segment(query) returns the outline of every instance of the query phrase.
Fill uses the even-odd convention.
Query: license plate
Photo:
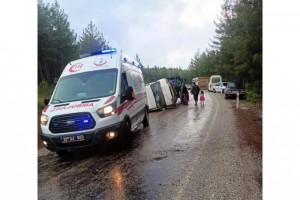
[[[61,137],[61,142],[64,143],[69,143],[83,141],[85,140],[84,135],[73,135],[71,136],[67,136]]]
[[[237,94],[239,92],[237,91],[232,91],[233,94]]]

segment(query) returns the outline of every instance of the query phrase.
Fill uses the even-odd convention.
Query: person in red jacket
[[[203,90],[202,90],[200,94],[200,105],[204,105],[205,98]]]

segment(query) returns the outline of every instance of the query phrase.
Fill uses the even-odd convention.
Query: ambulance
[[[106,141],[120,141],[125,140],[130,133],[141,125],[145,127],[149,126],[149,119],[147,99],[145,88],[143,75],[138,62],[127,55],[114,49],[98,51],[88,54],[84,58],[70,62],[63,71],[58,81],[51,98],[44,100],[45,106],[42,112],[41,119],[42,140],[44,145],[48,150],[56,152],[58,156],[65,156],[69,150],[82,148],[101,144]]]

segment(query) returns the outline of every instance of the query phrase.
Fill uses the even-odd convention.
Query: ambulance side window
[[[120,90],[121,98],[121,102],[119,103],[123,103],[125,100],[125,92],[128,85],[126,74],[127,73],[122,73],[121,78],[121,92]]]

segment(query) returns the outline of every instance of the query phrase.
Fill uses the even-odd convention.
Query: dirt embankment
[[[240,133],[239,137],[241,149],[250,147],[258,154],[256,155],[260,155],[262,161],[262,104],[251,106],[243,104],[242,104],[240,109],[235,109],[234,113],[235,113],[237,119],[238,119],[236,123],[236,127],[241,130]],[[256,178],[261,187],[262,185],[262,174]]]
[[[245,103],[241,105],[240,109],[235,109],[235,114],[239,120],[238,121],[236,125],[241,131],[242,129],[240,137],[241,146],[250,146],[254,148],[257,153],[262,153],[262,108],[261,104],[259,105],[246,105]]]

